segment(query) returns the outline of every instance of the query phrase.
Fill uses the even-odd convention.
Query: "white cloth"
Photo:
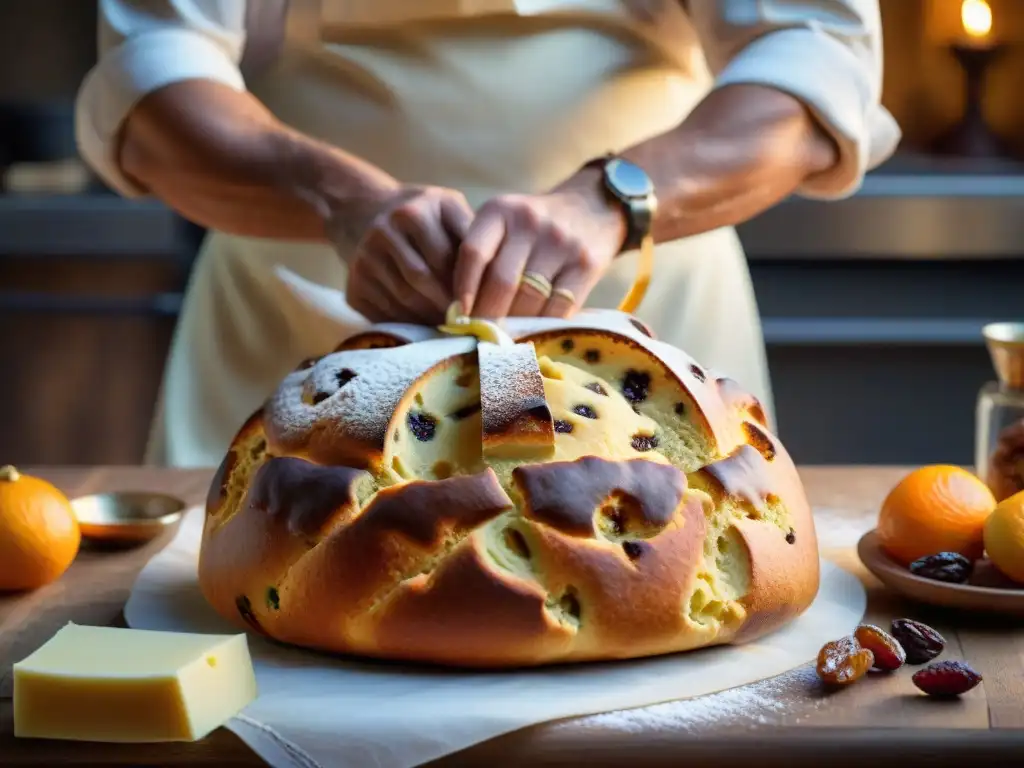
[[[82,154],[107,182],[127,196],[142,194],[118,170],[115,153],[118,130],[138,98],[171,82],[204,77],[238,89],[248,87],[286,123],[375,163],[399,179],[458,188],[475,206],[497,193],[541,191],[566,178],[587,159],[637,143],[677,126],[711,86],[735,83],[764,83],[791,93],[807,103],[840,147],[841,162],[804,185],[801,194],[828,199],[855,191],[864,172],[893,152],[900,133],[881,103],[881,35],[876,0],[691,0],[291,0],[282,50],[269,70],[245,84],[241,68],[246,42],[266,32],[249,28],[245,0],[101,0],[101,59],[84,82],[78,99],[77,132]],[[335,347],[337,330],[286,293],[273,268],[280,265],[325,286],[343,290],[346,270],[329,247],[212,234],[198,259],[171,352],[150,454],[154,462],[183,466],[218,464],[235,430],[297,361]],[[757,308],[739,243],[730,229],[658,246],[654,282],[638,314],[665,340],[682,347],[704,364],[732,375],[771,407],[771,394]],[[621,257],[590,298],[590,306],[615,306],[635,275],[635,254]]]

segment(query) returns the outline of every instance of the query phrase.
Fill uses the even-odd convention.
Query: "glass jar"
[[[983,334],[999,379],[983,386],[978,395],[976,414],[975,466],[978,476],[986,482],[999,500],[1024,489],[1024,323],[998,323],[985,326]]]

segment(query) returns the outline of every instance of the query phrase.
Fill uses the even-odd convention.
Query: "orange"
[[[17,591],[34,589],[55,581],[66,571],[78,554],[81,538],[78,522],[66,496],[45,480],[20,473],[12,466],[0,467],[0,591]]]
[[[1013,581],[1024,584],[1024,492],[1019,492],[1000,502],[986,522],[984,530],[984,543],[990,560],[1000,571]]]
[[[894,559],[906,565],[921,557],[941,552],[956,552],[973,559],[980,558],[984,550],[983,540],[985,522],[996,506],[996,500],[984,482],[970,472],[959,467],[947,465],[932,465],[916,469],[901,480],[890,492],[881,507],[877,529],[883,549]]]

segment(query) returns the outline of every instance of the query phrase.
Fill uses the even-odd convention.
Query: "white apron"
[[[567,178],[588,159],[638,143],[678,125],[707,90],[711,81],[693,32],[678,2],[664,3],[655,19],[631,13],[621,0],[292,0],[284,49],[270,72],[248,86],[286,123],[373,162],[401,180],[461,189],[473,207],[501,192],[540,192]],[[350,310],[344,323],[305,299],[293,287],[304,280],[329,289],[342,307],[346,273],[342,261],[330,246],[246,238],[211,232],[197,259],[169,356],[159,405],[146,462],[187,467],[218,465],[236,430],[301,359],[326,353],[366,322]],[[681,347],[705,365],[733,376],[772,409],[761,328],[746,263],[734,231],[724,229],[658,246],[652,286],[637,313],[665,341]],[[636,272],[636,253],[621,256],[587,301],[589,306],[614,307],[624,297]]]

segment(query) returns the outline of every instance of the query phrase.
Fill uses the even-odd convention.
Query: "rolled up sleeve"
[[[126,197],[137,197],[144,194],[120,169],[118,159],[118,139],[122,125],[137,102],[147,94],[176,82],[197,79],[217,81],[237,90],[245,90],[245,85],[239,66],[245,42],[245,0],[102,0],[99,4],[99,59],[82,83],[76,100],[76,138],[80,154],[93,170],[111,187]]]
[[[807,197],[830,199],[846,197],[858,189],[865,173],[892,155],[901,137],[899,126],[881,103],[883,60],[878,0],[690,0],[690,16],[700,38],[709,65],[716,78],[716,88],[734,84],[759,84],[785,91],[805,104],[839,147],[839,160],[834,167],[806,179],[797,193]]]

